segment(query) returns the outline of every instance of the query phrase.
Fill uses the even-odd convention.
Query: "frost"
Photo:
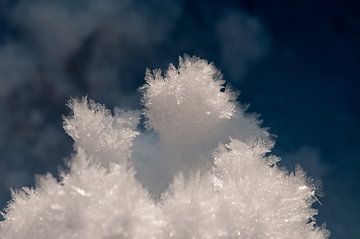
[[[184,59],[180,58],[179,69],[177,69],[172,65],[169,66],[165,78],[158,69],[152,73],[148,70],[146,74],[146,80],[147,84],[143,87],[144,95],[143,101],[146,108],[145,112],[148,119],[148,127],[153,129],[158,132],[163,141],[169,141],[172,143],[186,143],[190,144],[208,137],[209,133],[208,129],[215,127],[222,122],[232,118],[236,111],[236,107],[234,101],[234,95],[227,91],[223,92],[224,86],[220,74],[212,64],[209,64],[204,60],[188,57]]]
[[[237,135],[244,139],[257,138],[267,138],[268,134],[259,128],[255,119],[249,116],[244,117],[243,109],[239,106],[237,106],[236,99],[237,94],[229,88],[224,86],[221,73],[217,70],[213,64],[198,58],[185,56],[184,59],[180,57],[178,70],[171,63],[164,77],[159,70],[152,71],[147,70],[146,77],[146,84],[141,88],[144,95],[143,99],[148,128],[151,128],[159,134],[162,141],[177,147],[184,145],[198,144],[213,141],[219,142],[219,139],[227,138],[231,136]]]
[[[138,119],[137,114],[132,112],[123,113],[119,112],[113,117],[110,111],[103,106],[87,100],[87,98],[83,98],[81,101],[73,100],[69,103],[69,105],[73,112],[73,116],[64,118],[64,130],[72,137],[75,142],[75,148],[80,147],[84,149],[87,154],[105,166],[112,162],[116,162],[120,161],[125,162],[130,158],[133,140],[139,134],[133,130],[139,122],[133,118]]]
[[[13,192],[13,198],[4,212],[5,220],[0,223],[0,237],[5,239],[88,238],[255,238],[297,238],[326,239],[330,233],[323,227],[317,226],[314,217],[318,212],[310,206],[318,200],[315,195],[316,189],[301,169],[296,169],[295,173],[290,173],[276,166],[279,158],[270,154],[273,143],[267,131],[261,128],[256,117],[245,113],[245,109],[236,103],[236,94],[224,85],[221,75],[214,65],[197,57],[180,58],[179,68],[171,65],[164,75],[158,70],[146,73],[146,84],[142,88],[146,130],[142,132],[139,122],[140,112],[115,109],[114,115],[103,106],[85,98],[70,101],[71,115],[64,118],[64,129],[73,138],[75,152],[68,164],[68,169],[62,172],[58,180],[50,175],[39,178],[36,189],[25,188]]]

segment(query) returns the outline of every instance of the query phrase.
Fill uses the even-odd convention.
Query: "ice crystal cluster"
[[[12,200],[4,211],[5,220],[0,223],[0,239],[65,239],[166,238],[186,239],[190,238],[297,239],[327,239],[330,233],[322,226],[317,226],[314,217],[318,212],[310,206],[316,201],[315,188],[300,169],[292,174],[277,166],[278,158],[270,154],[273,143],[268,132],[260,127],[256,115],[245,114],[245,108],[236,102],[236,94],[224,85],[221,75],[214,65],[195,57],[180,58],[179,68],[171,65],[164,75],[158,70],[146,72],[146,85],[140,89],[143,94],[144,111],[124,111],[116,108],[113,113],[103,106],[85,98],[71,101],[69,105],[73,115],[64,118],[64,128],[74,141],[74,154],[58,178],[48,175],[39,178],[36,188],[24,188],[14,191]],[[138,127],[143,122],[146,127]]]

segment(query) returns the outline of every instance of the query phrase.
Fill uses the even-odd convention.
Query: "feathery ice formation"
[[[214,65],[195,57],[180,58],[179,68],[170,65],[164,76],[160,70],[146,72],[146,84],[142,87],[144,111],[123,111],[115,108],[114,113],[86,98],[71,101],[69,105],[73,112],[71,116],[64,118],[64,129],[73,138],[75,152],[68,164],[68,170],[61,172],[60,181],[48,174],[39,179],[36,188],[24,188],[13,192],[12,200],[4,211],[5,220],[0,223],[0,239],[43,239],[158,238],[174,238],[178,239],[197,238],[229,238],[326,239],[330,233],[322,226],[317,226],[314,217],[318,212],[310,206],[316,201],[315,188],[300,169],[292,174],[277,166],[279,158],[269,154],[273,144],[268,132],[260,127],[256,115],[247,114],[242,106],[236,102],[236,94],[224,86],[221,75]],[[140,115],[144,113],[146,130],[138,128]]]

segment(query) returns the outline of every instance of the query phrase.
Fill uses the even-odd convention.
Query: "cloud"
[[[226,14],[220,19],[216,26],[217,36],[220,43],[220,55],[224,69],[234,81],[240,81],[244,79],[244,76],[251,65],[263,58],[270,50],[271,42],[269,36],[260,20],[255,17],[237,11],[233,11]]]
[[[17,90],[27,86],[31,81],[34,77],[36,73],[36,61],[32,58],[30,53],[26,46],[19,43],[10,43],[4,46],[0,46],[0,70],[1,74],[0,81],[0,100],[10,97],[14,94]]]

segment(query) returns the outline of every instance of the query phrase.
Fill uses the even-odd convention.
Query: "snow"
[[[64,119],[64,129],[74,140],[74,154],[59,179],[47,175],[39,178],[37,188],[24,188],[13,192],[13,198],[4,212],[5,221],[0,223],[0,237],[5,239],[80,238],[270,238],[278,239],[298,238],[324,239],[330,236],[325,226],[317,226],[315,218],[317,211],[310,206],[317,201],[315,187],[299,167],[293,174],[277,166],[279,158],[270,154],[274,143],[266,130],[261,128],[257,117],[245,112],[245,108],[236,102],[236,93],[225,87],[220,73],[213,64],[199,58],[186,56],[180,59],[179,68],[171,65],[164,75],[159,70],[146,72],[146,83],[142,88],[146,130],[140,130],[140,112],[115,110],[115,115],[103,106],[85,98],[70,101],[69,105],[73,113]]]

